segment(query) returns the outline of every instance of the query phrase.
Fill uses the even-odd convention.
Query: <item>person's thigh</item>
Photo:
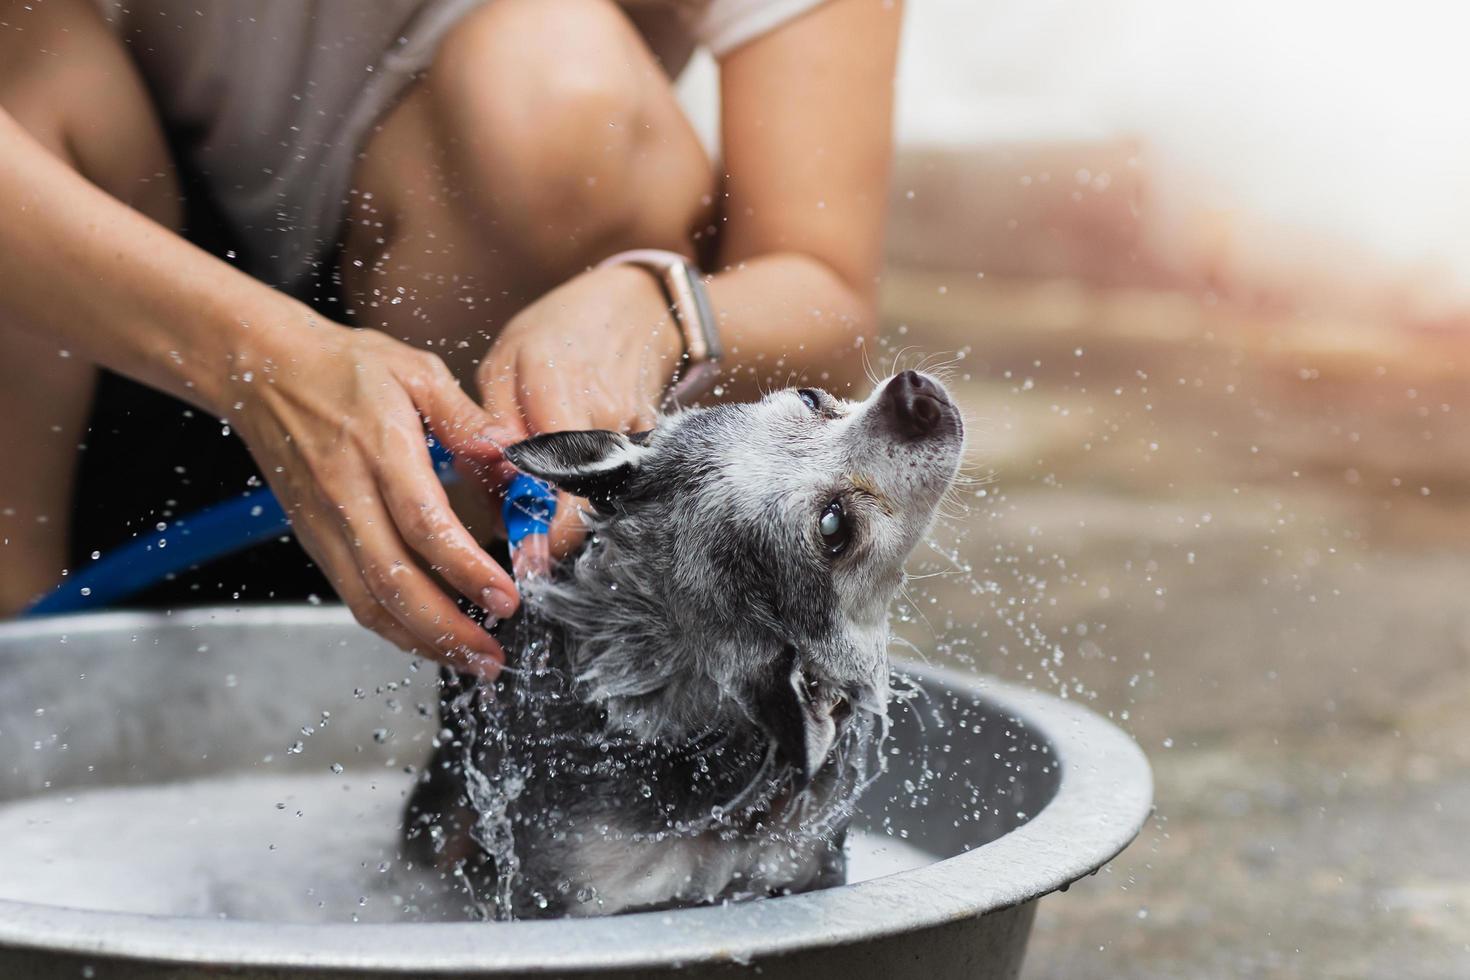
[[[617,250],[638,246],[690,251],[691,232],[709,221],[715,179],[709,160],[675,99],[670,82],[630,21],[611,0],[495,0],[468,16],[445,38],[431,67],[389,114],[369,142],[355,177],[341,268],[344,287],[357,322],[441,351],[464,378],[507,317],[543,292]]]
[[[140,79],[122,47],[92,7],[81,0],[51,0],[40,4],[6,3],[0,35],[0,107],[64,162],[116,197],[171,227],[178,224],[178,194],[165,143]],[[75,464],[96,377],[95,367],[17,324],[0,321],[0,446],[5,446],[7,465],[0,469],[0,616],[16,611],[59,579],[65,563]]]

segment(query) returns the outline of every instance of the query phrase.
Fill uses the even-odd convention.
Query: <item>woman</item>
[[[679,368],[687,343],[658,276],[634,263],[599,264],[622,249],[656,248],[704,258],[709,299],[724,349],[724,388],[807,377],[839,388],[859,373],[861,344],[874,327],[899,9],[894,0],[401,0],[365,5],[350,1],[28,0],[0,5],[0,431],[9,463],[0,473],[0,614],[15,612],[58,580],[65,564],[74,461],[100,366],[175,395],[236,429],[292,518],[297,536],[360,622],[403,648],[458,666],[492,671],[502,652],[434,577],[496,617],[517,607],[514,585],[469,533],[433,477],[424,427],[494,484],[505,476],[496,446],[548,429],[645,427]],[[708,44],[720,63],[723,157],[715,169],[676,104],[670,82],[696,43]],[[181,238],[180,182],[165,134],[172,138],[181,169],[197,175],[244,248],[217,258]],[[566,506],[554,542],[563,551],[575,535]],[[303,303],[314,292],[331,319]]]

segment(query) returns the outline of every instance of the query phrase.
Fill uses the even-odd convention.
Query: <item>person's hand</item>
[[[423,421],[449,451],[489,463],[498,455],[496,436],[488,416],[465,394],[440,358],[379,333],[318,322],[309,328],[277,332],[270,352],[252,351],[232,376],[236,399],[227,417],[235,423],[293,524],[297,536],[359,622],[400,647],[463,670],[493,678],[505,658],[499,644],[419,566],[425,564],[468,599],[499,618],[512,614],[519,602],[509,575],[477,544],[450,507],[428,453]]]
[[[626,266],[593,269],[556,288],[516,315],[503,330],[477,371],[477,382],[485,408],[508,443],[547,431],[606,429],[628,432],[650,428],[683,349],[683,340],[667,308],[661,287],[648,271]],[[551,530],[551,552],[556,558],[567,554],[581,538],[584,529],[578,513],[583,502],[562,493]],[[504,465],[497,467],[496,454],[486,453],[482,461],[486,483],[497,490],[506,480]]]

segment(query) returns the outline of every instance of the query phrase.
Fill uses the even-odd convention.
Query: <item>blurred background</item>
[[[1470,976],[1470,243],[1470,7],[1448,3],[1235,2],[914,0],[908,5],[886,283],[884,351],[874,366],[945,364],[970,418],[972,486],[919,561],[900,631],[926,655],[1064,693],[1121,722],[1149,752],[1157,776],[1157,815],[1138,841],[1104,872],[1041,906],[1027,977]],[[696,66],[684,85],[694,117],[711,134],[709,66]]]

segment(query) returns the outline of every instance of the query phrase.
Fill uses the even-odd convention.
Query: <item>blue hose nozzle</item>
[[[510,548],[514,548],[530,535],[547,533],[556,509],[556,491],[547,482],[521,472],[511,482],[507,488],[502,509],[502,515]]]

